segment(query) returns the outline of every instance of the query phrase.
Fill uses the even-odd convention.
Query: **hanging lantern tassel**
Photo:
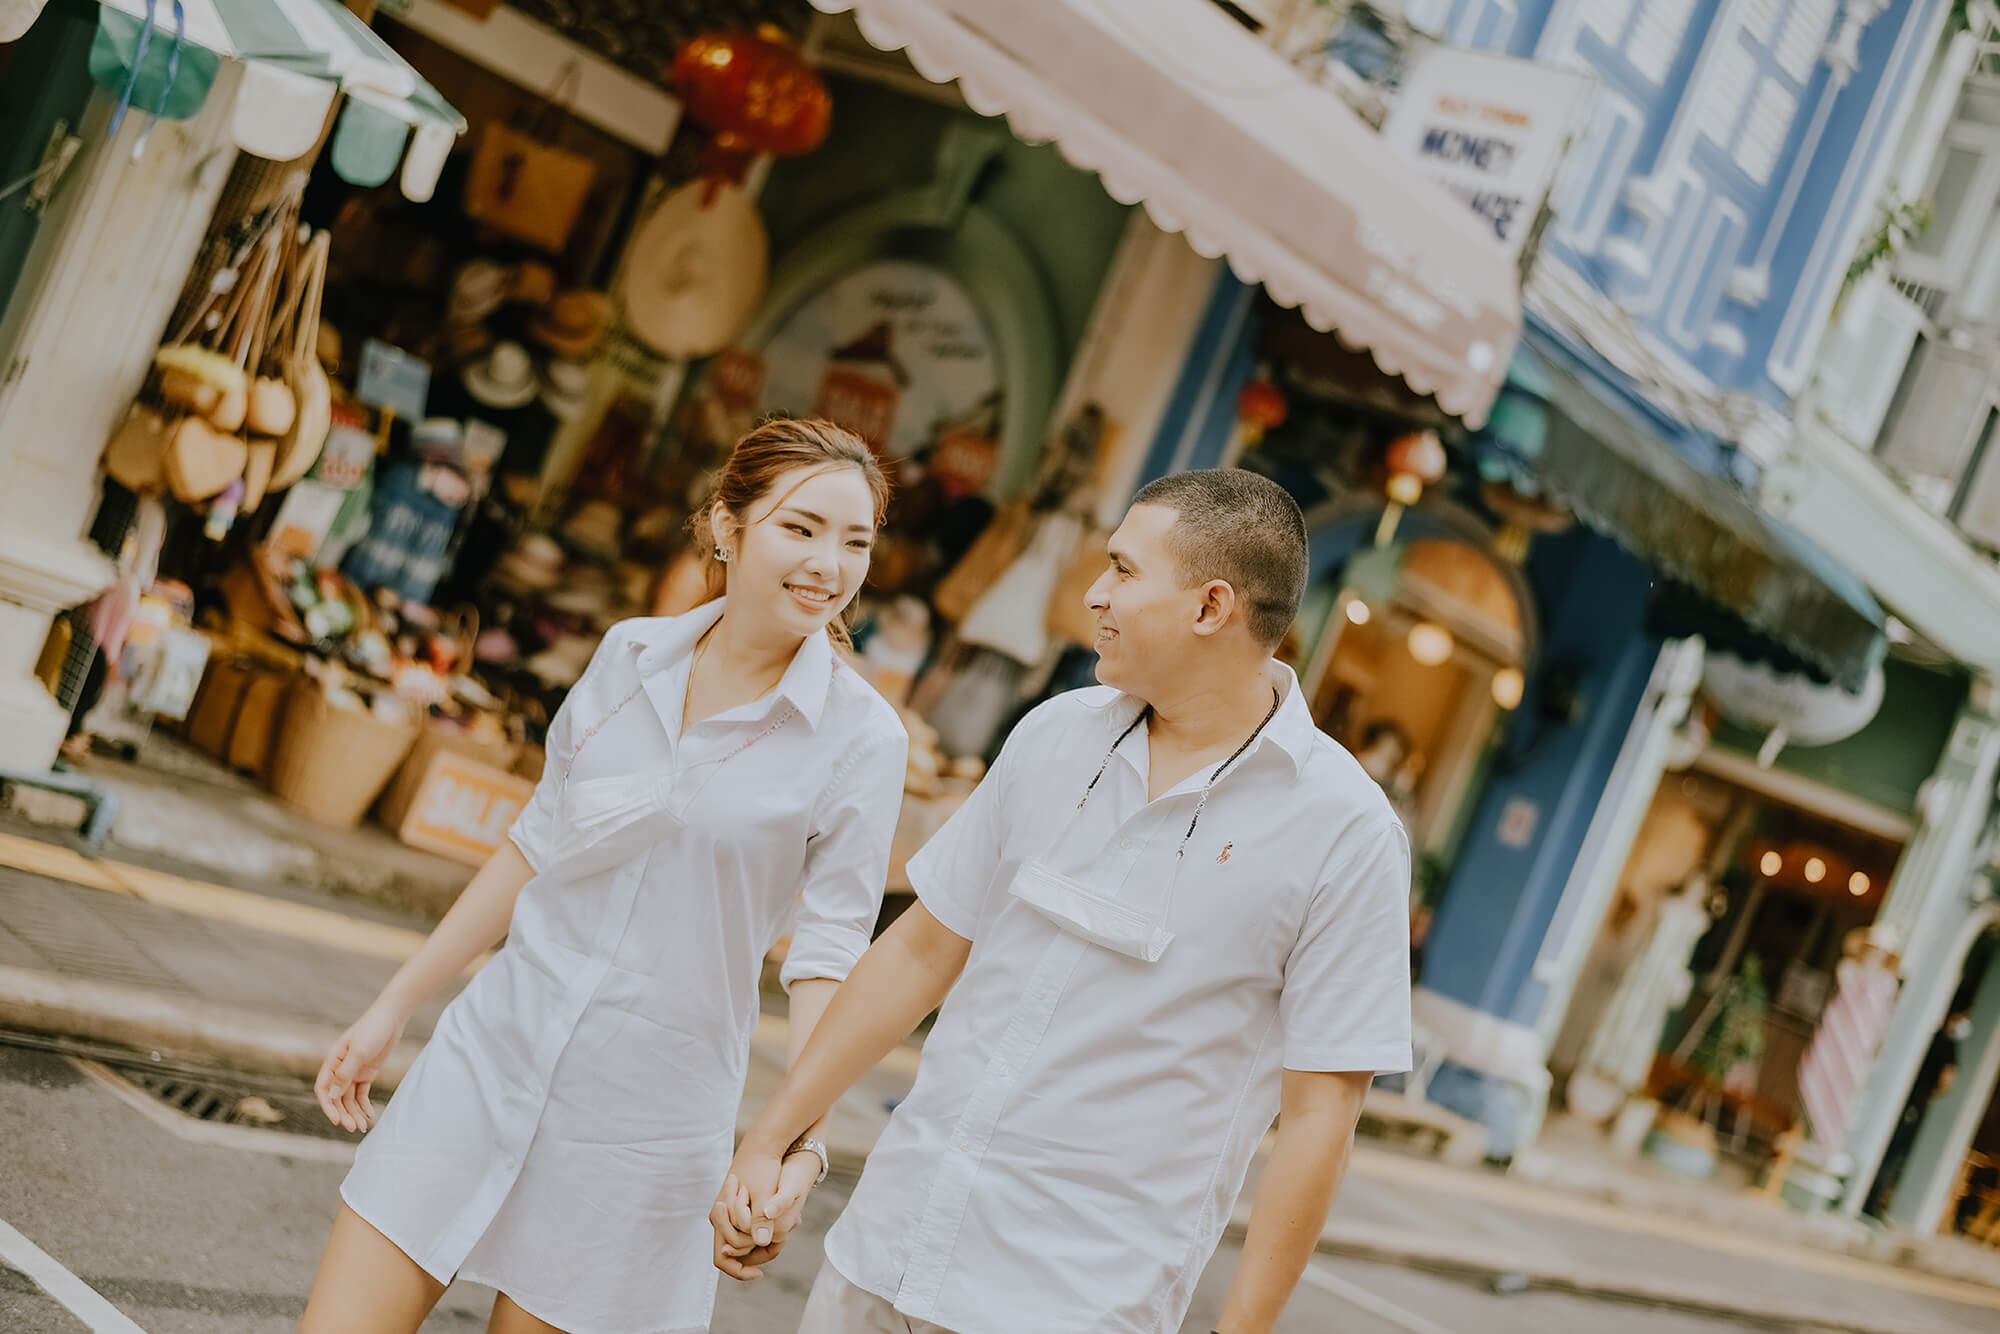
[[[1287,417],[1288,405],[1283,393],[1271,379],[1261,375],[1246,382],[1238,394],[1236,402],[1237,420],[1233,448],[1235,456],[1259,444],[1265,432],[1283,424]]]
[[[1386,458],[1388,478],[1385,488],[1388,500],[1375,537],[1377,547],[1386,546],[1393,540],[1403,510],[1417,503],[1425,486],[1434,484],[1444,476],[1447,460],[1442,444],[1434,432],[1426,430],[1402,435],[1389,446]]]

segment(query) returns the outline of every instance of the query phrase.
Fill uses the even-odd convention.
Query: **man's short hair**
[[[1245,610],[1248,629],[1262,645],[1279,645],[1296,616],[1306,586],[1308,570],[1307,537],[1303,516],[1296,501],[1282,486],[1255,472],[1233,468],[1182,472],[1154,480],[1134,495],[1133,505],[1152,505],[1177,511],[1167,542],[1182,584],[1192,588],[1218,579],[1231,585]]]

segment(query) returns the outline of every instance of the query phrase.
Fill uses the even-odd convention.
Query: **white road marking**
[[[1315,1260],[1309,1263],[1303,1277],[1320,1289],[1411,1334],[1455,1334],[1421,1315],[1396,1305],[1371,1291],[1336,1274],[1323,1261]]]
[[[146,1334],[142,1328],[4,1220],[0,1220],[0,1258],[25,1274],[47,1293],[76,1316],[96,1334]]]

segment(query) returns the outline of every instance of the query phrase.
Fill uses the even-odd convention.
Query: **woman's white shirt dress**
[[[528,1312],[573,1334],[691,1334],[708,1329],[716,1279],[707,1214],[730,1162],[765,952],[793,924],[783,979],[844,978],[871,940],[903,788],[908,739],[894,710],[817,635],[806,641],[771,694],[680,732],[692,649],[723,610],[717,601],[677,618],[629,620],[612,629],[550,728],[546,772],[511,836],[536,873],[520,893],[506,944],[443,1013],[433,1037],[362,1146],[341,1193],[347,1204],[440,1282],[456,1276],[503,1290]]]

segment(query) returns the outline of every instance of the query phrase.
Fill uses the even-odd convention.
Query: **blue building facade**
[[[1854,253],[1871,226],[1893,152],[1946,26],[1950,0],[1411,0],[1407,18],[1449,42],[1591,72],[1597,100],[1554,188],[1551,219],[1525,291],[1528,348],[1578,378],[1618,417],[1664,440],[1699,469],[1748,489],[1789,434],[1794,411]],[[1446,1052],[1428,1090],[1432,1099],[1486,1124],[1492,1154],[1508,1157],[1531,1141],[1546,1093],[1548,1050],[1569,994],[1558,963],[1596,935],[1599,923],[1579,901],[1602,812],[1621,799],[1619,757],[1647,703],[1662,643],[1646,634],[1645,611],[1655,572],[1609,534],[1578,529],[1537,540],[1524,563],[1540,645],[1522,702],[1504,725],[1441,890],[1428,942],[1417,1016]],[[1148,464],[1148,476],[1228,459],[1236,394],[1256,362],[1255,294],[1227,276],[1219,282]],[[1354,544],[1353,532],[1315,533],[1315,569],[1337,566]]]

